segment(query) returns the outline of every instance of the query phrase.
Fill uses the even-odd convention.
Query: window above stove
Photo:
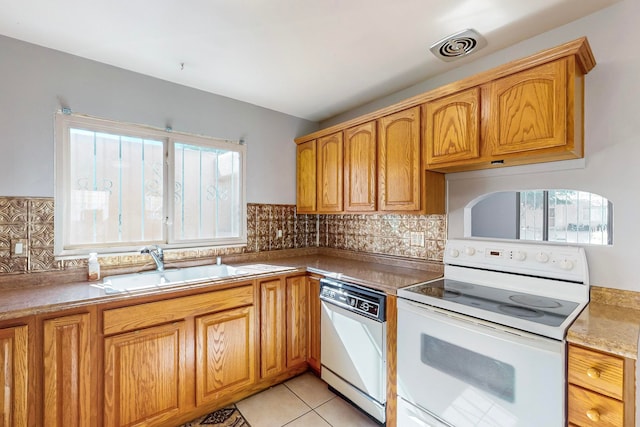
[[[613,206],[612,202],[597,194],[577,190],[557,189],[546,189],[544,190],[532,190],[497,192],[486,194],[470,202],[465,209],[465,236],[533,241],[542,241],[571,244],[612,245],[613,239]]]

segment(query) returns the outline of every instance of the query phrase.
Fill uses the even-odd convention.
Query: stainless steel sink
[[[245,265],[238,267],[222,264],[216,264],[191,267],[171,269],[163,271],[150,271],[137,273],[108,276],[103,279],[103,286],[106,293],[116,293],[163,287],[172,285],[209,280],[218,280],[226,278],[265,273],[270,273],[292,269],[292,267],[286,267],[262,264]]]

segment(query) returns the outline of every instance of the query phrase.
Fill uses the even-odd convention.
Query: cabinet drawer
[[[572,384],[569,384],[568,391],[568,422],[582,426],[615,427],[622,427],[624,422],[623,411],[623,405],[620,401],[583,389]]]
[[[569,346],[568,369],[568,382],[572,383],[620,400],[623,400],[624,370],[624,359],[583,348],[573,346]]]
[[[215,312],[253,304],[253,284],[201,294],[113,309],[104,311],[103,318],[103,328],[105,336],[174,321],[182,319],[186,317]]]

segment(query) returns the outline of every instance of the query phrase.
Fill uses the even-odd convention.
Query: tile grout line
[[[318,408],[329,402],[337,397],[335,395],[329,399],[319,405],[315,408],[311,407],[302,397],[295,393],[295,391],[290,388],[285,382],[284,384],[287,389],[297,397],[306,405],[311,409],[305,413],[293,420],[292,420],[281,427],[284,427],[290,424],[296,420],[308,414],[308,413],[313,412],[330,426],[333,427],[333,425],[320,414],[315,410]]]

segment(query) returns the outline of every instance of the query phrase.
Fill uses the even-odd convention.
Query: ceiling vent
[[[439,41],[431,46],[430,49],[433,54],[440,59],[446,62],[452,61],[476,51],[487,45],[486,40],[478,33],[472,29],[467,29],[449,36]]]

